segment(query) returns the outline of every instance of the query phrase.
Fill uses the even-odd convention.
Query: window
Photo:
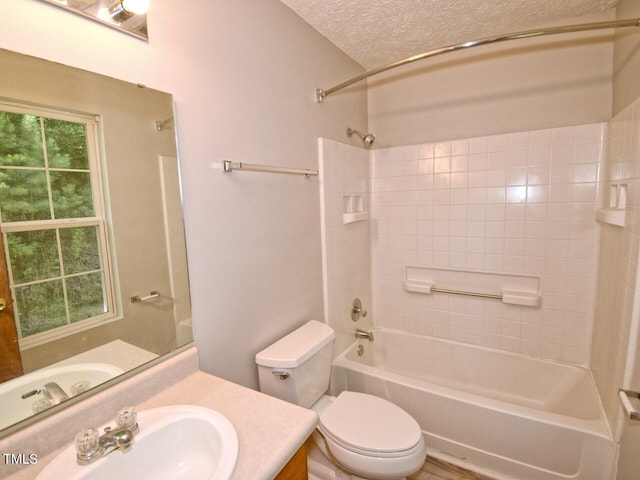
[[[37,344],[87,328],[115,317],[100,172],[97,119],[91,116],[36,109],[3,102],[0,106],[0,217],[9,277],[21,347]]]

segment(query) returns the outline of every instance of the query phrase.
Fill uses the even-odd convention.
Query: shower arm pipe
[[[557,34],[614,28],[631,27],[640,27],[640,18],[633,18],[629,19],[552,27],[530,30],[488,37],[442,47],[409,57],[365,72],[337,85],[327,89],[316,89],[317,102],[322,103],[325,97],[365,79],[392,69],[412,63],[420,60],[455,51],[473,47],[513,40]]]

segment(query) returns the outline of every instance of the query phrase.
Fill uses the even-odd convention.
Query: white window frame
[[[8,112],[31,115],[84,124],[86,128],[87,151],[89,167],[89,173],[94,212],[94,217],[81,217],[65,219],[54,219],[35,221],[1,223],[5,248],[8,244],[7,233],[70,227],[98,226],[98,237],[104,282],[106,309],[105,313],[28,336],[23,338],[20,327],[18,331],[19,345],[21,350],[30,348],[120,319],[116,294],[116,285],[112,260],[112,252],[108,224],[105,184],[103,180],[100,141],[100,116],[61,110],[9,101],[0,100],[0,109]],[[42,170],[47,172],[52,171],[74,171],[74,169],[65,169],[49,168],[46,145],[43,145],[45,158],[45,167],[1,167],[7,169]],[[10,260],[8,257],[7,262],[12,297],[16,299]],[[19,323],[19,310],[14,301],[14,314],[16,323]],[[54,280],[54,278],[33,282],[33,284]],[[65,291],[65,304],[68,304]],[[58,258],[62,259],[60,250]],[[75,171],[86,172],[84,169]],[[28,285],[28,282],[18,286]],[[43,143],[45,133],[43,130]],[[52,209],[54,204],[50,203]]]

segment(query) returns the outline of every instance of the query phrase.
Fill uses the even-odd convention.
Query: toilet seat
[[[319,421],[319,430],[326,436],[344,448],[367,456],[384,457],[395,457],[409,454],[422,441],[422,434],[419,425],[410,415],[396,405],[384,399],[372,395],[356,392],[344,391],[321,413]]]
[[[318,430],[326,444],[326,449],[337,464],[346,470],[364,478],[383,479],[404,477],[413,473],[421,467],[426,457],[426,448],[420,427],[412,417],[398,406],[384,399],[367,394],[345,391],[331,402],[327,402],[316,410],[319,414]]]

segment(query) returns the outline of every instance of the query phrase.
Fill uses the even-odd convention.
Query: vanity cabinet
[[[276,480],[307,480],[308,478],[306,444],[303,444],[276,477]]]

